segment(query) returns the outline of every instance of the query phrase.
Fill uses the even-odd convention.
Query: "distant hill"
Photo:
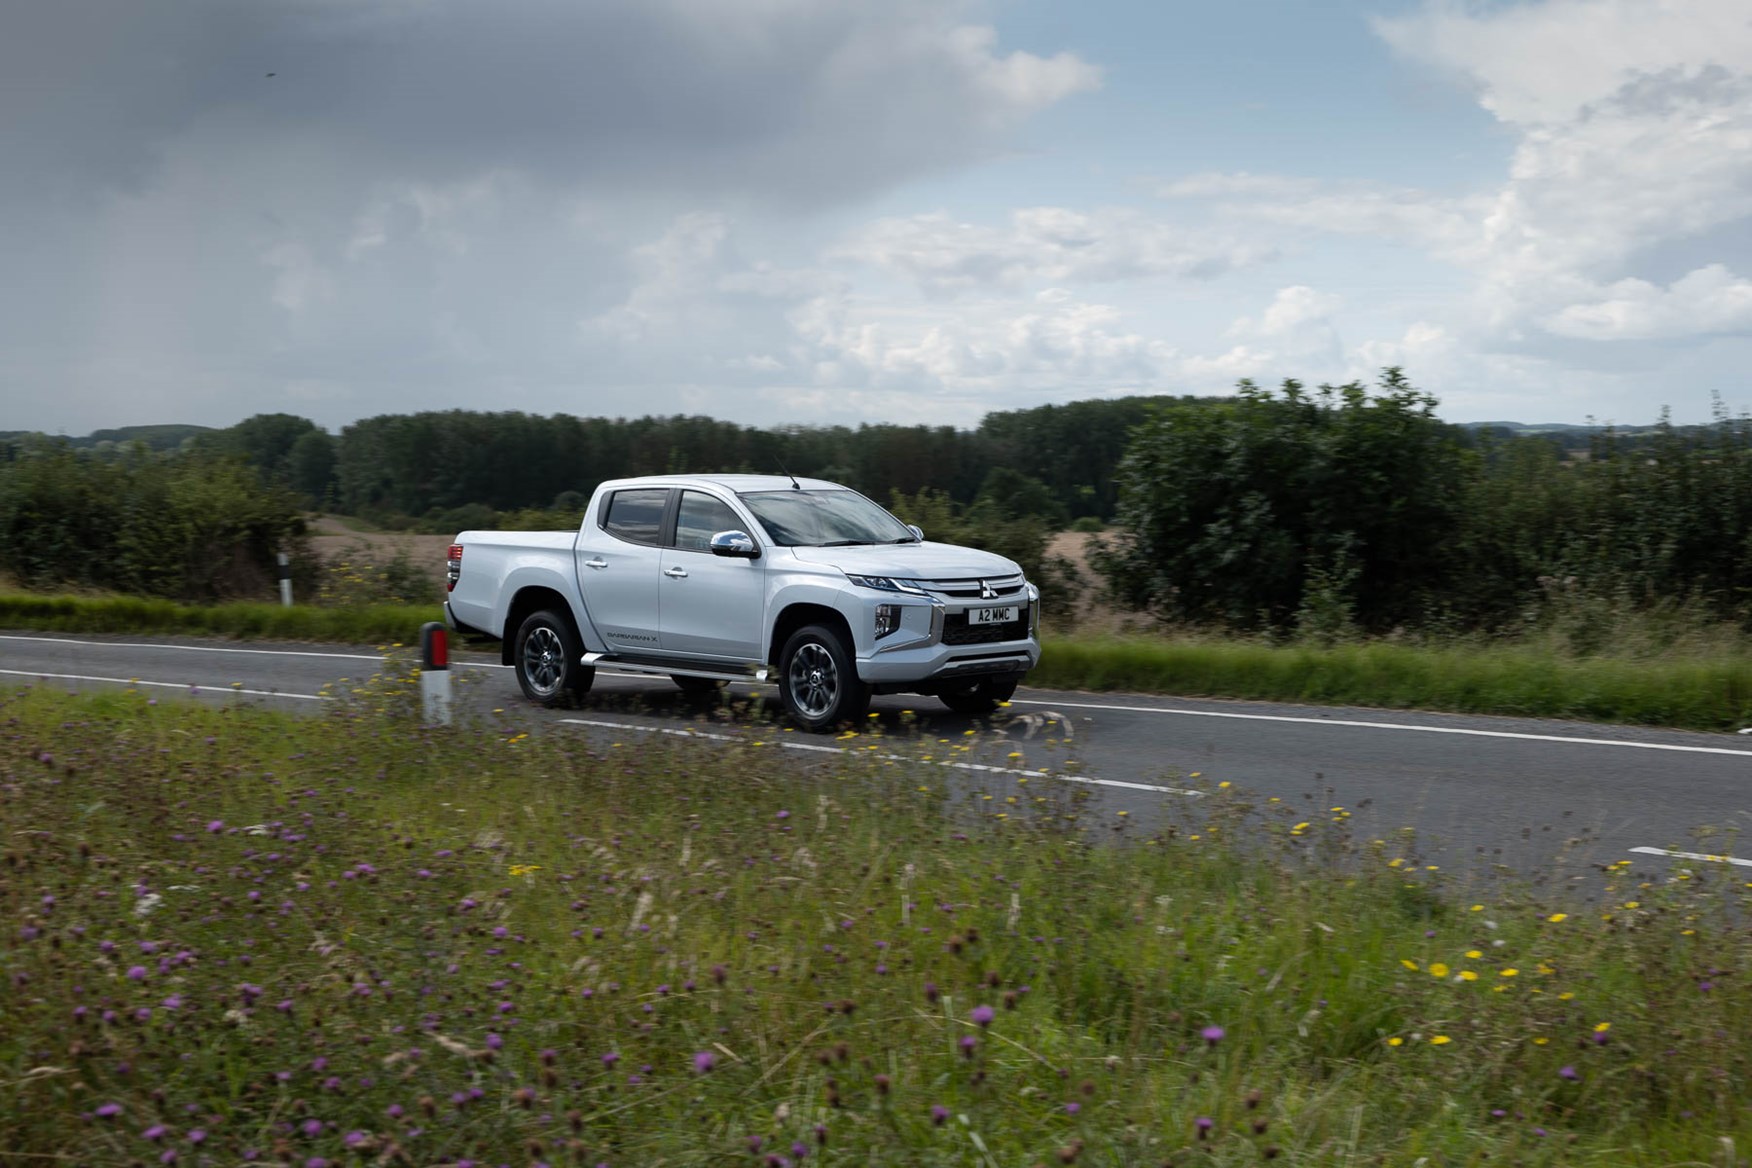
[[[141,442],[153,451],[166,451],[178,449],[190,438],[215,432],[213,427],[179,424],[162,424],[123,427],[98,430],[85,437],[53,436],[31,431],[12,431],[0,432],[0,442],[10,442],[35,437],[63,441],[75,448],[95,448],[106,444],[118,446]]]

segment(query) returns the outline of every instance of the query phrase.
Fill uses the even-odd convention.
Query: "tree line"
[[[573,526],[598,481],[650,472],[786,472],[848,483],[948,541],[980,544],[1016,558],[1067,604],[1080,584],[1045,554],[1050,533],[1074,522],[1110,530],[1094,559],[1102,587],[1124,604],[1175,621],[1279,635],[1514,630],[1559,606],[1577,613],[1581,634],[1610,627],[1589,613],[1682,607],[1702,619],[1748,622],[1752,602],[1752,420],[1720,411],[1709,426],[1567,427],[1533,435],[1505,426],[1454,426],[1436,417],[1436,400],[1391,368],[1373,385],[1241,384],[1230,398],[1125,397],[992,413],[973,429],[894,425],[758,428],[702,417],[616,419],[457,411],[369,417],[332,434],[292,414],[258,415],[226,429],[152,427],[149,442],[122,430],[84,446],[30,435],[0,435],[0,569],[33,587],[77,584],[199,599],[240,593],[271,579],[273,550],[298,541],[302,510],[320,506],[395,527],[450,533],[464,528]]]

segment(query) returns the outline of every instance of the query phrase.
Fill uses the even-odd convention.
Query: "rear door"
[[[718,557],[708,549],[711,535],[733,529],[752,534],[757,528],[720,499],[702,491],[682,489],[676,511],[673,546],[663,551],[660,590],[661,647],[668,653],[698,659],[743,663],[761,660],[765,591],[764,559]]]
[[[577,575],[589,618],[612,651],[631,653],[656,651],[660,648],[659,595],[663,531],[673,493],[669,488],[640,487],[615,490],[599,502],[597,512],[585,525],[576,546]]]

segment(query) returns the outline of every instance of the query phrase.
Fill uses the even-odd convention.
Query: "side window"
[[[720,500],[700,492],[683,490],[677,517],[675,536],[675,547],[683,550],[708,551],[711,536],[719,532],[730,530],[746,530],[747,523],[738,517],[733,510]]]
[[[667,489],[634,489],[615,492],[607,504],[601,526],[612,535],[631,542],[645,544],[658,544],[668,493]]]

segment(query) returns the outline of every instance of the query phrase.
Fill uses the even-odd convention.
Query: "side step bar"
[[[734,682],[765,682],[769,680],[769,669],[763,665],[744,671],[725,670],[714,666],[697,666],[681,661],[658,663],[618,658],[604,652],[585,652],[580,663],[593,668],[599,665],[609,666],[629,672],[666,676],[677,674]]]

